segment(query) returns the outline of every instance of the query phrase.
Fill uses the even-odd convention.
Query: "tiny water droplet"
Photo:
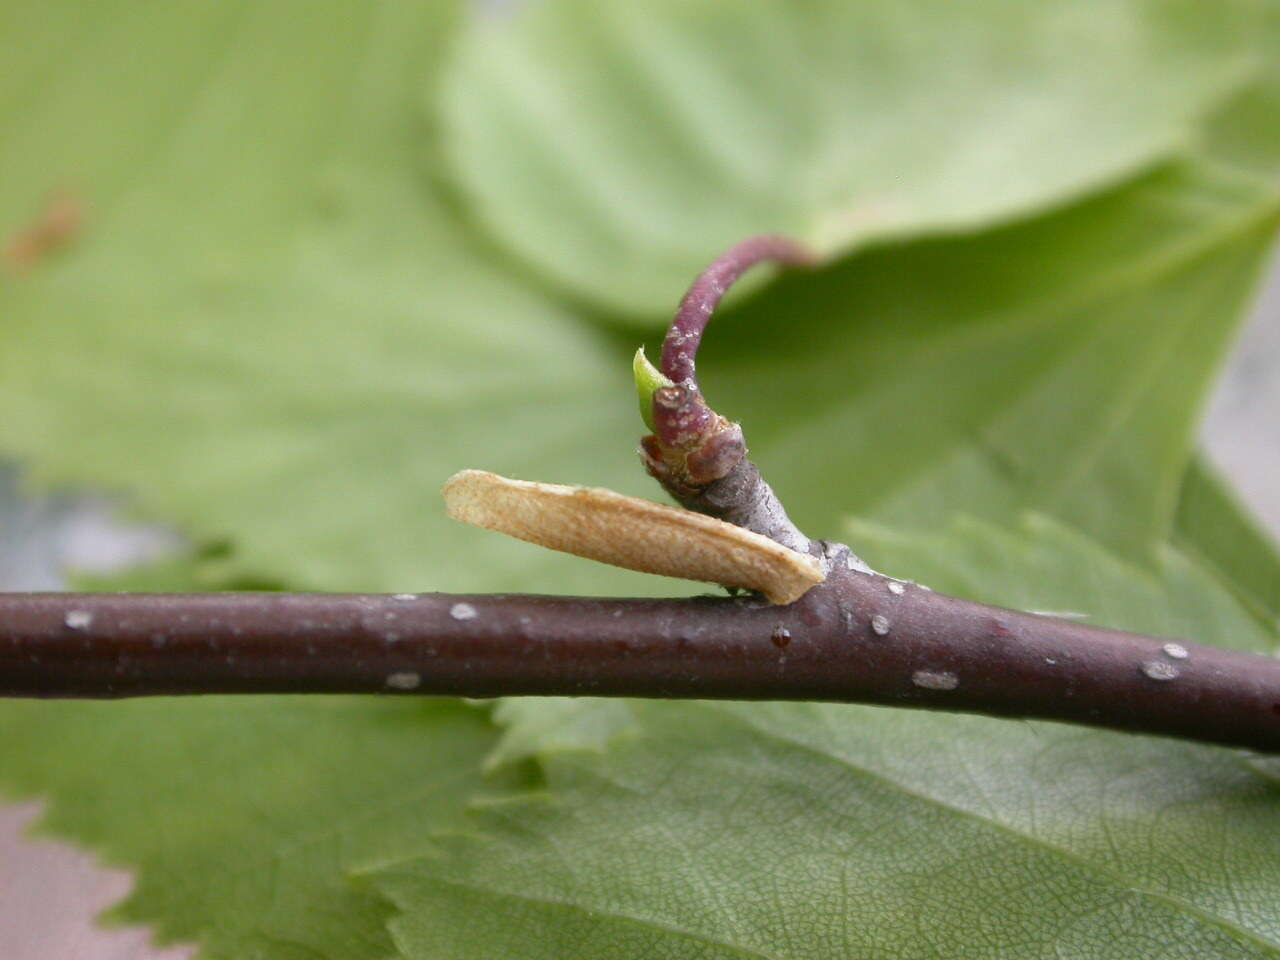
[[[778,626],[772,632],[771,639],[775,646],[779,648],[784,648],[790,643],[791,637],[790,631],[786,627]]]
[[[879,636],[883,636],[887,635],[890,629],[890,622],[884,615],[877,614],[872,617],[870,622],[873,632]]]
[[[1141,668],[1144,675],[1153,680],[1160,681],[1167,681],[1175,679],[1179,676],[1180,672],[1176,666],[1162,661],[1150,661],[1143,664]]]
[[[408,601],[416,599],[416,595],[409,593],[397,593],[392,596],[392,599],[399,601]]]
[[[385,682],[387,686],[394,689],[409,690],[417,688],[421,682],[421,678],[419,674],[415,672],[399,672],[388,675]]]
[[[905,593],[905,588],[904,584],[896,580],[888,580],[888,588],[891,593],[900,596]]]
[[[93,618],[92,614],[88,611],[78,610],[72,610],[65,615],[64,622],[67,627],[71,629],[83,629],[87,628],[91,625]]]
[[[1189,652],[1186,647],[1180,644],[1171,642],[1163,645],[1162,650],[1165,655],[1173,659],[1186,660],[1189,656]]]
[[[474,619],[477,615],[477,610],[470,604],[461,602],[454,604],[451,608],[450,613],[451,617],[457,620],[467,620]]]

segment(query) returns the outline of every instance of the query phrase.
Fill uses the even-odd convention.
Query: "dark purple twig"
[[[810,267],[818,263],[815,254],[806,247],[787,237],[776,235],[760,235],[740,242],[710,264],[694,282],[682,300],[664,341],[660,367],[663,374],[678,385],[700,392],[695,370],[696,356],[704,332],[711,315],[728,289],[746,272],[757,264],[770,261],[793,267]]]
[[[663,343],[661,372],[677,386],[657,390],[652,401],[656,433],[641,439],[641,456],[647,470],[677,502],[690,509],[739,525],[801,552],[816,552],[819,548],[794,526],[781,503],[753,463],[746,458],[747,446],[740,426],[717,414],[706,404],[696,378],[696,356],[711,315],[730,286],[754,265],[769,261],[788,266],[807,267],[818,263],[815,254],[794,240],[776,235],[762,235],[742,241],[710,264],[694,282],[682,300]]]
[[[755,599],[647,600],[521,596],[216,594],[212,595],[12,594],[0,597],[0,695],[33,697],[102,697],[226,693],[410,693],[485,697],[528,694],[842,701],[906,706],[1055,720],[1175,736],[1265,751],[1280,751],[1280,660],[1108,630],[959,600],[848,567],[840,559],[828,580],[794,604],[780,608]]]

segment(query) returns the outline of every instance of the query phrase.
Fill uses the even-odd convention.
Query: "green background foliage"
[[[86,203],[86,229],[70,249],[0,281],[0,451],[21,457],[34,489],[106,489],[189,535],[193,553],[116,585],[663,593],[699,590],[553,555],[447,522],[435,491],[463,466],[654,495],[632,453],[639,430],[628,366],[639,338],[654,342],[691,274],[729,243],[765,228],[815,241],[831,259],[812,274],[759,278],[716,319],[700,366],[712,404],[745,424],[754,456],[806,531],[847,540],[881,569],[959,594],[1024,608],[1081,610],[1094,622],[1274,653],[1280,643],[1280,557],[1192,450],[1197,415],[1280,222],[1280,4],[1157,1],[687,4],[537,0],[495,13],[448,3],[23,3],[0,13],[0,224],[15,230],[59,187]],[[49,801],[45,827],[138,871],[138,889],[116,913],[220,958],[673,957],[1280,957],[1280,768],[1236,752],[1050,725],[833,705],[657,704],[531,699],[485,707],[362,698],[259,698],[88,705],[13,702],[0,708],[0,787]]]

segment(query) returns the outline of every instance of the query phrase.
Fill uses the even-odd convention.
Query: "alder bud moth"
[[[826,577],[818,560],[737,526],[692,511],[666,506],[605,489],[567,486],[509,479],[486,471],[466,470],[452,476],[443,489],[448,513],[454,519],[499,532],[552,549],[641,572],[757,590],[775,604],[790,604]]]

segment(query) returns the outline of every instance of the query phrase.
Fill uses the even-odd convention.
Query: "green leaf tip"
[[[648,359],[643,346],[636,351],[633,360],[633,370],[638,396],[639,409],[643,420],[650,431],[656,430],[652,409],[652,400],[654,392],[659,388],[674,386],[673,382],[662,374]]]

